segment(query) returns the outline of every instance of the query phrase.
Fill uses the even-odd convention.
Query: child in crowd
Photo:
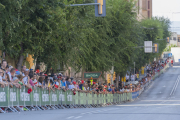
[[[32,79],[31,79],[34,85],[37,86],[38,82],[37,84],[37,76],[38,75],[34,74]]]

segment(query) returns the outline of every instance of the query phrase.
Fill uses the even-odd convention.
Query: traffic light
[[[95,16],[98,17],[102,17],[106,16],[106,0],[95,0],[95,3],[99,3],[99,5],[95,5]]]
[[[100,3],[100,5],[98,5],[98,14],[102,14],[103,12],[103,6],[102,8],[103,4],[103,0],[97,0],[97,3]]]
[[[107,74],[107,83],[111,83],[111,74]]]
[[[154,43],[154,46],[153,53],[158,53],[159,52],[158,47],[158,43]]]
[[[167,37],[167,43],[169,43],[169,37]]]
[[[117,79],[116,78],[116,73],[114,72],[113,76],[113,80]]]

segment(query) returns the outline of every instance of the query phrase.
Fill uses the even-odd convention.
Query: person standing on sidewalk
[[[171,65],[173,68],[173,60],[171,60]]]

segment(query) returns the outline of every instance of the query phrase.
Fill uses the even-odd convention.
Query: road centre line
[[[173,94],[175,86],[176,86],[177,82],[177,80],[176,80],[172,90],[170,94],[170,96]]]
[[[79,116],[75,118],[74,119],[82,118],[81,117],[83,116]]]
[[[65,119],[70,119],[74,117],[75,116],[71,116]]]
[[[104,110],[97,110],[88,112],[82,113],[81,112],[82,115],[86,114],[90,114],[94,113],[107,111],[110,110],[115,110],[113,109],[106,109]],[[120,108],[116,108],[114,109],[118,109]]]
[[[178,78],[178,83],[177,83],[173,94],[173,96],[178,86],[179,82],[179,75]]]
[[[179,83],[179,78],[180,76],[178,76],[178,77],[171,92],[170,94],[171,95],[169,96],[174,95],[175,92]]]

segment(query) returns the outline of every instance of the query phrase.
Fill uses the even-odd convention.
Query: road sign
[[[100,77],[102,73],[103,72],[84,72],[83,76],[84,74],[84,79],[91,79],[91,76],[94,80],[95,79],[101,78]]]
[[[172,53],[168,53],[168,57],[172,57]]]
[[[152,41],[144,41],[144,47],[145,53],[152,53],[153,52],[152,45]]]

